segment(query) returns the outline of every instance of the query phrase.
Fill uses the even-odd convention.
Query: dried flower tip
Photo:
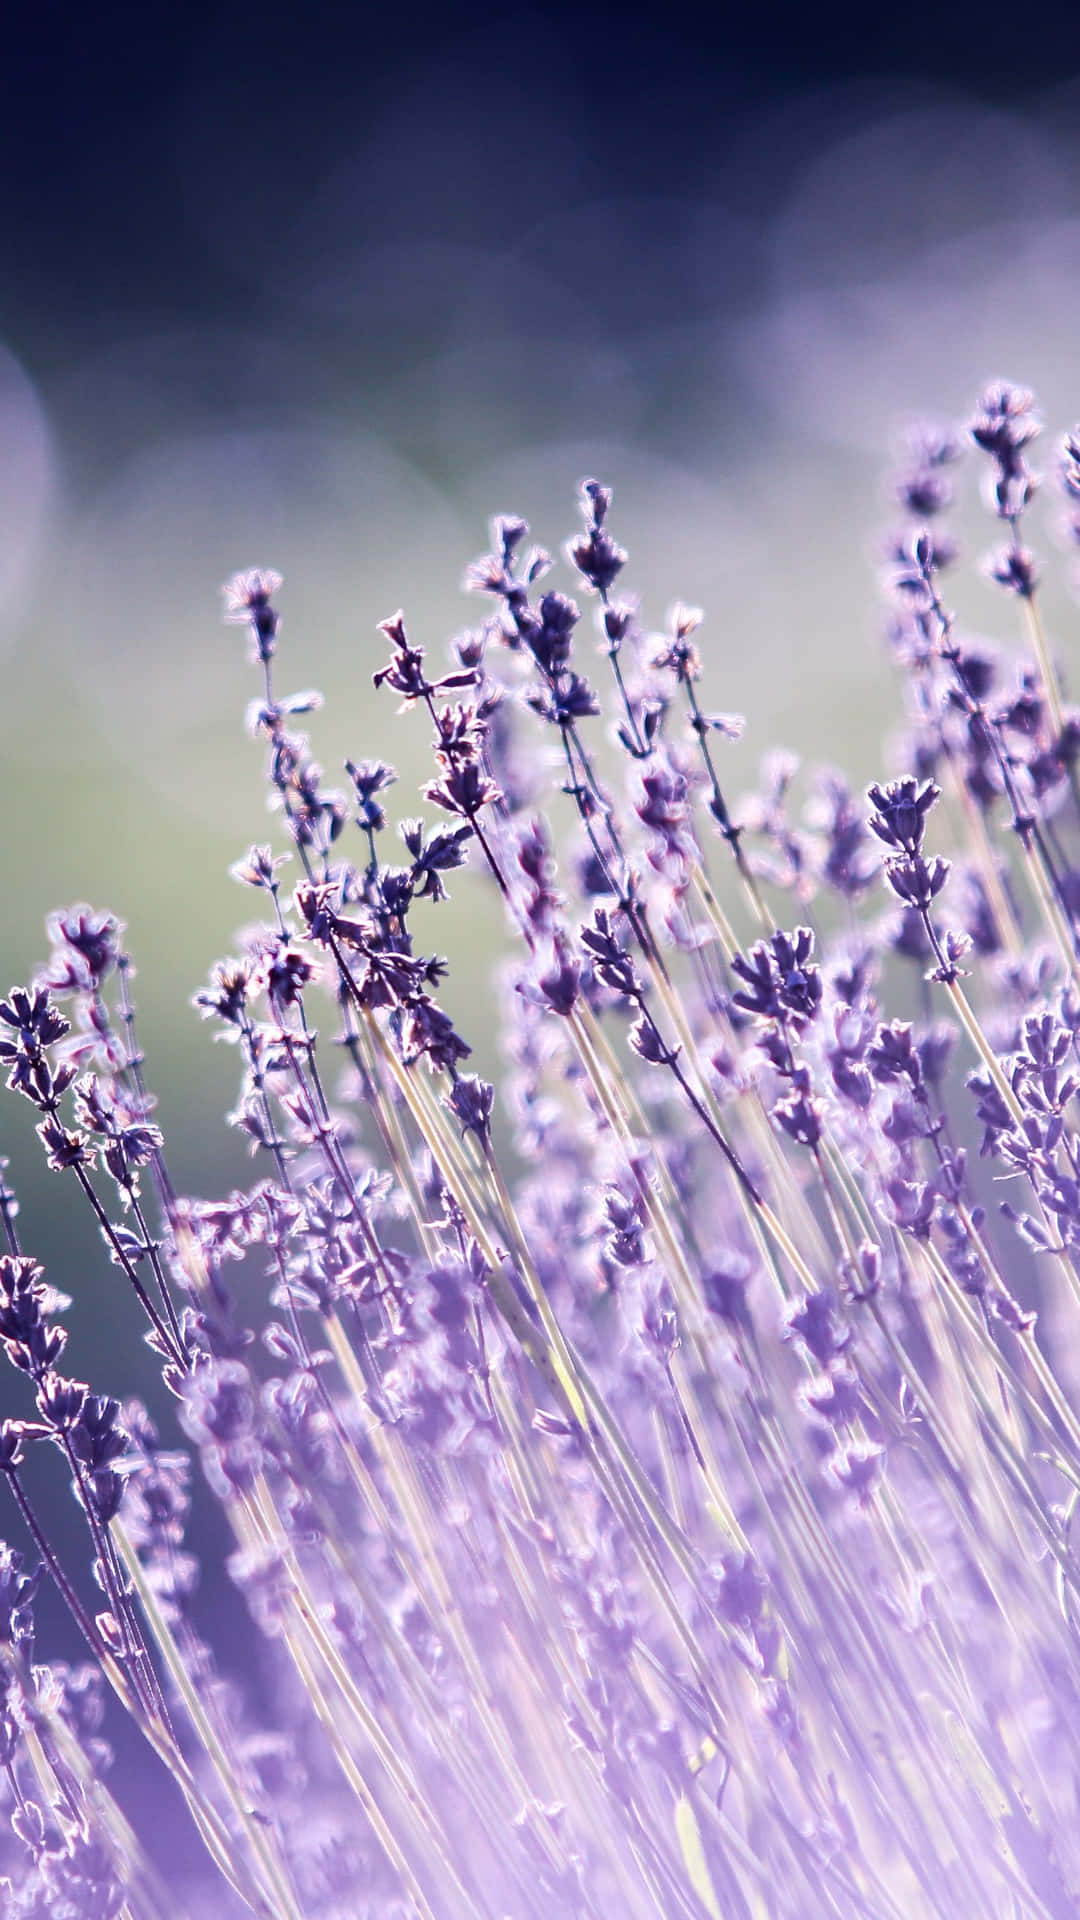
[[[276,890],[277,884],[275,876],[278,868],[288,863],[292,855],[286,854],[274,855],[268,845],[253,845],[242,859],[230,866],[229,875],[239,883],[271,891]]]
[[[381,831],[386,825],[385,811],[374,796],[396,782],[398,777],[395,768],[379,760],[365,760],[357,764],[347,758],[345,768],[353,784],[358,803],[357,820],[360,826],[370,832]]]
[[[871,828],[885,844],[896,847],[909,854],[916,854],[921,848],[927,815],[940,796],[940,790],[933,781],[927,781],[920,787],[916,779],[906,778],[883,787],[872,785],[867,794],[875,810],[869,822]]]
[[[96,913],[85,903],[48,915],[46,926],[53,953],[42,978],[44,983],[62,991],[92,991],[99,987],[118,960],[121,923],[109,912]]]
[[[605,597],[626,562],[627,554],[609,535],[604,525],[612,498],[612,490],[591,479],[581,482],[580,503],[585,525],[585,532],[574,537],[567,543],[566,554],[591,589]]]
[[[991,479],[991,503],[999,517],[1014,523],[1029,503],[1037,483],[1024,457],[1025,450],[1042,429],[1042,421],[1035,410],[1033,394],[1026,390],[1001,381],[988,389],[983,395],[969,431],[976,445],[990,456],[993,463]]]
[[[493,547],[499,551],[505,568],[510,570],[517,549],[530,530],[528,524],[523,518],[513,515],[498,515],[493,518],[490,529]]]
[[[494,1087],[474,1075],[461,1075],[456,1078],[451,1091],[444,1103],[458,1120],[463,1132],[473,1132],[486,1149],[490,1140],[490,1120],[494,1099]]]
[[[272,569],[252,568],[235,573],[222,588],[224,600],[224,619],[227,624],[246,625],[249,629],[253,659],[265,665],[273,658],[280,619],[271,602],[283,583],[282,576]]]
[[[1005,589],[1024,598],[1030,598],[1036,589],[1038,572],[1034,554],[1026,547],[1013,545],[1000,548],[987,557],[985,565],[990,578]]]
[[[1031,391],[1007,382],[995,382],[984,391],[968,430],[975,444],[1003,464],[1013,460],[1042,430],[1042,421],[1035,407],[1035,399]]]

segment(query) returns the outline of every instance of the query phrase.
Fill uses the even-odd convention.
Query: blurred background
[[[414,635],[435,650],[478,613],[459,588],[493,511],[519,511],[554,551],[575,527],[575,483],[589,472],[616,486],[613,521],[650,626],[676,597],[705,606],[709,703],[749,716],[727,778],[736,792],[772,745],[839,762],[860,782],[884,771],[880,742],[897,710],[875,599],[875,549],[889,518],[886,476],[898,433],[914,417],[964,418],[984,381],[1001,374],[1034,385],[1056,430],[1080,418],[1080,21],[1074,4],[1041,3],[1022,24],[982,9],[680,8],[305,8],[179,1],[78,8],[40,1],[5,18],[0,222],[0,991],[44,956],[43,917],[52,906],[85,899],[127,921],[149,1068],[179,1185],[215,1194],[246,1178],[247,1160],[221,1117],[234,1096],[235,1056],[214,1046],[188,1001],[250,907],[225,871],[253,839],[267,836],[260,755],[241,725],[254,684],[239,632],[221,626],[219,583],[240,566],[271,565],[285,574],[279,686],[326,691],[312,732],[323,764],[383,751],[401,767],[400,811],[425,773],[426,730],[375,705],[370,674],[385,652],[374,623],[402,604]],[[0,1102],[0,1151],[11,1155],[27,1243],[73,1295],[76,1364],[103,1391],[147,1390],[152,1365],[65,1183],[39,1169],[28,1109]],[[451,999],[468,1027],[500,925],[483,883],[463,875],[433,942],[456,957]],[[1002,606],[975,581],[964,613],[975,627],[1002,625]],[[1049,604],[1057,640],[1067,645],[1075,613],[1066,594]]]

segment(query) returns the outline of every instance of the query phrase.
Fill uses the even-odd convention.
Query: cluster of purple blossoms
[[[701,705],[700,611],[677,604],[655,634],[627,595],[609,488],[586,480],[562,587],[523,519],[501,516],[465,584],[488,604],[438,669],[397,612],[374,686],[432,734],[425,817],[389,821],[390,765],[358,759],[331,790],[299,724],[319,697],[278,693],[279,576],[253,569],[226,588],[227,620],[244,625],[261,684],[251,710],[283,846],[253,845],[232,871],[262,909],[195,1001],[237,1052],[252,1184],[204,1203],[176,1190],[146,1082],[121,923],[82,906],[51,917],[46,967],[0,1003],[0,1054],[11,1090],[32,1104],[48,1166],[78,1188],[168,1389],[154,1415],[69,1375],[64,1300],[23,1247],[14,1192],[0,1179],[0,1342],[13,1370],[0,1454],[16,1547],[0,1546],[0,1899],[13,1920],[161,1920],[185,1909],[158,1838],[133,1826],[101,1732],[123,1711],[180,1791],[207,1862],[188,1912],[276,1920],[533,1919],[784,1920],[1061,1920],[1080,1911],[1080,1110],[1080,714],[1068,706],[1028,541],[1040,423],[1029,393],[998,383],[964,431],[912,434],[885,556],[890,638],[908,716],[898,767],[860,797],[841,775],[768,754],[756,794],[728,797],[721,745],[742,722]],[[470,1070],[471,1042],[445,1007],[431,916],[464,866],[497,892],[505,917],[499,1089]],[[964,455],[980,464],[1005,542],[986,563],[1019,635],[995,650],[960,628],[946,583],[958,551],[944,525]],[[196,1474],[221,1504],[234,1579],[265,1652],[258,1698],[221,1671],[202,1609],[189,1509]],[[85,1526],[85,1561],[61,1553],[29,1454],[51,1449]],[[80,1667],[38,1657],[33,1602],[43,1580],[62,1596],[85,1649]],[[1080,432],[1065,441],[1058,481],[1067,536],[1080,538]]]

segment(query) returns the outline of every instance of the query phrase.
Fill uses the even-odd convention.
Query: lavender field
[[[957,426],[913,427],[891,484],[892,530],[879,555],[898,730],[868,791],[773,749],[752,791],[732,791],[727,762],[744,722],[701,698],[712,620],[693,606],[640,597],[610,488],[583,481],[576,532],[547,550],[507,512],[466,574],[475,620],[442,647],[398,611],[384,620],[368,735],[333,776],[313,758],[319,694],[289,691],[305,660],[281,577],[264,566],[229,580],[224,613],[252,674],[247,729],[261,745],[274,827],[232,867],[250,918],[195,998],[240,1080],[230,1120],[250,1154],[242,1186],[202,1201],[173,1184],[120,920],[81,904],[49,918],[49,958],[0,1004],[7,1085],[32,1108],[46,1164],[108,1256],[111,1366],[85,1383],[63,1325],[74,1274],[42,1271],[10,1178],[1,1195],[0,1332],[11,1367],[0,1440],[12,1544],[0,1556],[5,1912],[22,1915],[507,1916],[1066,1916],[1079,1910],[1077,1612],[1080,987],[1080,720],[1045,612],[1044,576],[1069,583],[1080,538],[1080,441],[1045,429],[1030,393],[998,381]],[[474,875],[492,893],[505,934],[468,1026],[446,1009],[446,898]],[[196,1484],[221,1505],[227,1566],[260,1650],[239,1674],[218,1654],[188,1517]],[[174,1793],[175,1862],[106,1744],[120,1723]],[[154,1405],[113,1396],[141,1329],[167,1392]],[[971,636],[954,608],[980,568],[995,596],[995,642]],[[373,752],[419,734],[431,757],[419,797]],[[77,1659],[59,1659],[34,1618],[57,1595],[80,1641]],[[474,1072],[474,1039],[500,1059],[495,1081]]]

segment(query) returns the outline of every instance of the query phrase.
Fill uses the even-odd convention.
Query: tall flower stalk
[[[280,576],[250,569],[228,583],[225,616],[247,632],[277,845],[254,844],[231,871],[262,911],[195,1000],[236,1052],[253,1183],[210,1203],[181,1195],[153,1117],[121,924],[83,905],[51,916],[47,965],[0,1004],[0,1051],[12,1090],[32,1102],[49,1167],[78,1188],[126,1303],[160,1364],[166,1395],[154,1417],[69,1375],[61,1296],[22,1245],[14,1192],[0,1180],[0,1339],[14,1372],[0,1455],[18,1547],[0,1547],[0,1778],[7,1808],[4,1911],[67,1920],[154,1920],[179,1908],[159,1837],[138,1832],[106,1782],[101,1715],[125,1711],[179,1789],[207,1860],[190,1911],[311,1920],[347,1915],[791,1917],[1062,1916],[1080,1911],[1080,1572],[1073,1541],[1080,1477],[1076,1320],[1080,1310],[1080,726],[1043,612],[1031,534],[1039,421],[1030,394],[997,384],[964,432],[912,435],[887,552],[889,631],[908,716],[900,760],[860,800],[841,775],[768,756],[757,794],[733,799],[722,754],[743,723],[702,703],[701,611],[676,604],[662,633],[644,628],[605,485],[586,480],[562,585],[522,519],[502,515],[465,582],[488,606],[436,668],[399,611],[380,626],[389,654],[374,684],[432,737],[424,816],[389,824],[390,764],[351,758],[331,789],[300,725],[320,699],[278,690]],[[508,939],[493,985],[505,1071],[498,1089],[470,1069],[472,1042],[441,1002],[447,963],[428,949],[450,878],[467,866],[499,897]],[[965,444],[1007,536],[987,570],[1023,616],[1000,658],[962,633],[947,588],[957,549],[943,526]],[[195,1465],[220,1503],[232,1542],[228,1566],[264,1646],[267,1685],[250,1698],[219,1673],[187,1533]],[[28,1450],[57,1454],[85,1524],[86,1562],[63,1556]],[[87,1664],[37,1661],[32,1603],[44,1578],[69,1607]],[[1067,530],[1076,537],[1080,455],[1071,436],[1060,469]],[[583,652],[583,603],[591,602],[611,718]]]

